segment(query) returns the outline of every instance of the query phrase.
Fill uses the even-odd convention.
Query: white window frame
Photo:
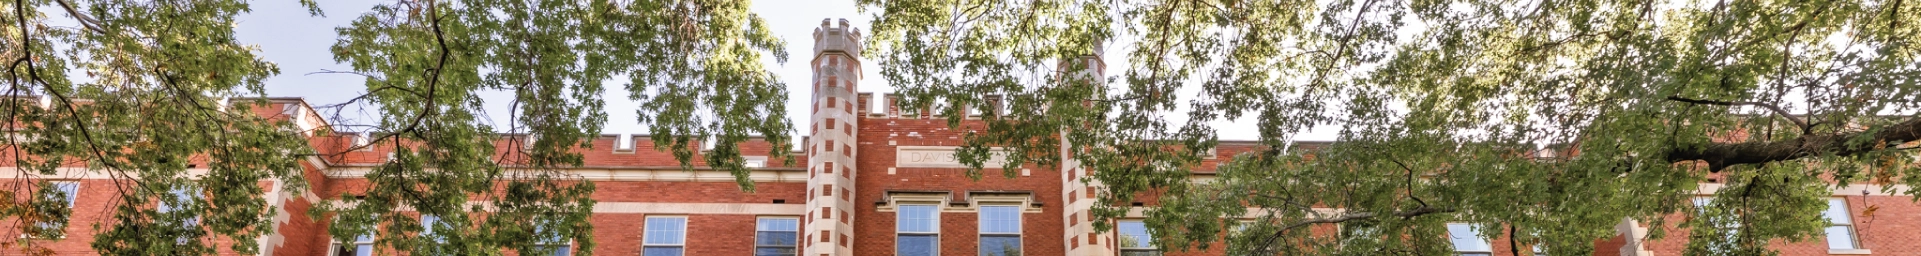
[[[979,245],[983,238],[990,236],[1013,236],[1019,243],[1020,255],[1025,255],[1025,243],[1023,234],[1025,230],[1024,216],[1026,207],[1018,204],[986,204],[978,206],[979,210],[979,214],[977,214],[977,229],[978,229],[976,242],[978,249],[984,253],[989,249]],[[1016,224],[1015,231],[1010,233],[1006,232],[990,232],[983,230],[988,226],[985,212],[988,207],[1008,207],[1013,208],[1014,220]]]
[[[537,247],[544,248],[549,247],[553,247],[562,249],[566,249],[565,253],[557,253],[562,251],[557,250],[553,252],[558,254],[556,255],[563,256],[569,256],[573,255],[572,250],[572,241],[570,238],[567,242],[559,243],[538,243],[534,246]],[[520,255],[526,255],[525,253]]]
[[[933,251],[935,256],[940,255],[940,247],[941,219],[942,207],[940,204],[920,203],[904,203],[895,205],[896,219],[896,235],[895,252],[900,253],[900,238],[904,235],[910,234],[917,235],[932,235],[935,241]],[[923,206],[930,207],[932,213],[931,224],[932,232],[912,232],[902,231],[900,208],[910,206]]]
[[[1492,242],[1487,239],[1480,236],[1479,228],[1470,223],[1451,222],[1444,224],[1447,225],[1450,243],[1453,247],[1456,255],[1493,255],[1493,247]],[[1488,249],[1484,251],[1476,251],[1464,250],[1459,242],[1462,239],[1473,239],[1479,241],[1482,246]],[[1455,227],[1465,227],[1468,232],[1473,234],[1454,234]]]
[[[369,232],[371,233],[363,236],[368,238],[364,241],[356,241],[345,243],[336,239],[329,239],[331,242],[327,252],[327,256],[355,256],[353,255],[340,255],[339,252],[342,248],[341,245],[350,245],[354,246],[357,255],[361,245],[366,245],[368,249],[367,255],[377,255],[372,251],[374,250],[373,245],[375,240],[377,240],[375,234],[371,234],[377,232]]]
[[[767,167],[768,163],[768,157],[764,156],[743,156],[743,159],[742,163],[745,168],[763,168]]]
[[[543,238],[536,238],[534,242],[534,248],[557,248],[553,251],[547,253],[550,255],[565,256],[569,256],[573,255],[573,250],[572,246],[573,240],[564,237],[556,240],[563,240],[565,241],[548,242]],[[536,236],[541,229],[545,229],[547,224],[536,224]],[[524,253],[522,255],[530,255]],[[683,237],[683,243],[685,241]]]
[[[1829,223],[1828,228],[1840,227],[1846,229],[1843,231],[1847,236],[1847,244],[1843,245],[1837,245],[1832,237],[1827,239],[1829,250],[1857,250],[1862,249],[1859,242],[1859,237],[1852,221],[1852,211],[1849,207],[1847,201],[1843,198],[1833,197],[1826,200],[1828,208],[1824,209],[1823,216]],[[1840,216],[1833,216],[1829,213],[1838,213],[1831,208],[1838,204],[1841,208],[1838,212]],[[1841,248],[1837,246],[1844,246],[1847,248]]]
[[[676,215],[658,215],[654,216],[645,216],[643,224],[651,224],[653,219],[677,219],[680,221],[679,240],[679,244],[668,244],[652,243],[648,241],[649,236],[647,233],[653,231],[654,225],[644,225],[642,232],[642,246],[641,250],[643,255],[648,247],[672,247],[679,248],[682,254],[685,255],[687,251],[687,231],[689,228],[689,220],[688,216]]]
[[[1124,219],[1116,222],[1115,229],[1116,240],[1120,255],[1127,255],[1127,252],[1140,251],[1152,252],[1157,255],[1163,254],[1153,243],[1153,234],[1147,230],[1144,219]],[[1146,245],[1146,247],[1129,247],[1124,243],[1126,234],[1119,230],[1121,225],[1131,222],[1141,223],[1145,235],[1145,239],[1138,239],[1139,242]]]
[[[760,225],[762,220],[789,220],[794,221],[795,225],[793,231],[795,243],[792,248],[796,251],[796,256],[801,253],[800,248],[800,244],[807,242],[800,239],[800,233],[802,232],[801,225],[801,218],[794,216],[764,216],[756,218],[754,249],[754,255],[759,256],[759,249],[764,247],[771,248],[780,248],[763,246],[758,236],[759,232],[777,232],[779,231],[765,230]]]

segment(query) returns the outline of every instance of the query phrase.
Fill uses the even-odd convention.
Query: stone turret
[[[810,64],[814,70],[810,135],[805,150],[810,160],[807,204],[809,212],[803,227],[802,255],[852,255],[854,195],[856,153],[854,149],[859,118],[864,112],[857,108],[857,83],[861,75],[861,66],[858,58],[861,47],[859,30],[849,26],[848,20],[840,19],[837,26],[830,19],[822,21],[821,26],[815,30],[815,56]]]
[[[1117,241],[1114,232],[1097,233],[1091,217],[1096,195],[1101,185],[1096,181],[1081,182],[1081,179],[1088,176],[1092,170],[1085,167],[1079,159],[1074,158],[1070,150],[1072,141],[1068,140],[1063,136],[1061,147],[1061,159],[1063,195],[1063,203],[1067,213],[1063,222],[1068,224],[1063,230],[1064,245],[1069,249],[1066,255],[1085,256],[1116,255]],[[1069,71],[1065,79],[1087,79],[1091,81],[1103,81],[1105,65],[1101,57],[1102,49],[1098,43],[1091,54],[1061,61],[1060,68]],[[1063,134],[1073,127],[1062,127]]]

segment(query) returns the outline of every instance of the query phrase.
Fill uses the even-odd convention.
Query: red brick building
[[[1026,255],[1153,255],[1154,247],[1129,243],[1147,236],[1137,222],[1121,220],[1116,231],[1095,232],[1089,214],[1097,187],[1078,181],[1087,174],[1074,159],[1062,159],[1062,168],[1022,167],[1012,179],[995,175],[1005,170],[991,167],[980,181],[966,177],[952,154],[968,130],[980,127],[980,121],[963,122],[960,128],[950,128],[943,119],[896,107],[894,96],[860,92],[860,32],[843,20],[834,25],[826,21],[814,33],[812,120],[802,128],[810,134],[790,166],[764,156],[749,156],[756,192],[743,192],[727,172],[684,172],[669,152],[656,151],[645,135],[605,135],[593,140],[583,166],[566,170],[596,183],[593,222],[598,254],[611,255],[968,255],[1016,251]],[[368,253],[371,246],[355,241],[335,241],[326,235],[326,223],[304,214],[318,202],[366,189],[364,174],[383,161],[390,148],[376,145],[365,150],[344,151],[367,142],[364,134],[335,134],[311,137],[312,146],[322,154],[304,162],[311,191],[294,195],[276,188],[264,196],[277,211],[274,234],[250,240],[220,243],[256,243],[265,255],[342,255]],[[1861,191],[1879,186],[1857,185],[1834,190],[1836,215],[1848,219],[1835,222],[1833,235],[1822,240],[1777,245],[1788,255],[1921,255],[1921,231],[1921,207],[1904,196],[1861,196]],[[80,166],[35,179],[55,180],[59,190],[72,191],[73,214],[66,239],[31,239],[62,254],[90,254],[91,224],[107,220],[114,193],[107,176]],[[1623,256],[1679,255],[1686,242],[1685,230],[1670,230],[1669,239],[1645,241],[1648,226],[1624,219],[1615,238],[1598,241],[1596,255]],[[277,98],[272,105],[254,109],[259,114],[288,120],[307,131],[327,126],[301,98]],[[1463,255],[1509,255],[1506,240],[1480,241],[1467,234],[1453,234]],[[1252,142],[1224,142],[1194,175],[1209,176],[1217,160],[1261,148]],[[1099,75],[1105,65],[1097,56],[1079,59],[1089,64],[1091,75]],[[1221,255],[1216,251],[1165,250],[1167,255]],[[764,152],[774,145],[754,142],[742,152]],[[1860,218],[1869,204],[1880,208],[1873,218]],[[1701,195],[1710,195],[1720,184],[1701,184]],[[505,151],[517,136],[508,135],[497,144]],[[1456,233],[1477,232],[1463,227],[1449,226]],[[13,231],[20,221],[11,221],[3,230]],[[0,172],[17,181],[18,172]]]

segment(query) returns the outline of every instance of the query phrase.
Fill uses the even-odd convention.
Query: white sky
[[[253,11],[238,18],[237,34],[242,43],[259,45],[262,58],[278,64],[282,73],[267,80],[267,95],[277,97],[304,97],[310,104],[324,105],[342,102],[365,91],[362,78],[354,75],[308,73],[325,70],[351,70],[349,66],[334,61],[329,49],[337,37],[334,28],[343,26],[381,1],[357,0],[318,0],[327,17],[312,17],[295,1],[258,1],[253,3]],[[806,127],[811,71],[806,64],[812,57],[812,32],[824,18],[848,19],[852,25],[866,29],[872,16],[858,13],[853,1],[843,0],[764,0],[755,2],[752,9],[771,24],[770,29],[786,41],[790,58],[788,63],[780,64],[769,58],[766,62],[789,87],[788,116],[795,127]],[[635,111],[637,104],[627,99],[627,92],[617,84],[609,83],[605,109],[610,115],[602,133],[645,133],[647,129],[637,124]],[[1253,122],[1217,123],[1223,140],[1251,140],[1258,136]],[[878,74],[878,63],[867,62],[866,74],[860,82],[862,90],[885,93],[894,91]],[[486,104],[498,127],[503,127],[506,120],[506,104],[509,93],[492,93],[482,97],[495,100]],[[1108,76],[1120,75],[1126,68],[1124,46],[1109,46],[1107,50]],[[343,113],[344,120],[332,120],[344,123],[370,124],[378,119],[355,113]],[[1326,140],[1333,136],[1318,133],[1296,137],[1309,140]],[[1184,122],[1185,116],[1169,116],[1173,121]],[[803,135],[795,129],[795,137]]]

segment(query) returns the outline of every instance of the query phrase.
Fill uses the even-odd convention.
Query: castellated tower
[[[1067,212],[1064,223],[1069,223],[1064,229],[1065,248],[1070,248],[1067,255],[1082,256],[1115,255],[1117,243],[1114,232],[1097,233],[1092,220],[1092,211],[1100,184],[1096,181],[1083,182],[1080,180],[1088,175],[1091,170],[1082,165],[1081,161],[1075,158],[1070,150],[1072,141],[1067,140],[1064,135],[1061,142],[1061,156],[1063,203]],[[1063,70],[1067,70],[1069,75],[1062,79],[1086,79],[1097,84],[1104,78],[1105,65],[1101,56],[1104,50],[1097,44],[1090,55],[1085,55],[1070,59],[1062,60],[1059,67]],[[1063,129],[1074,129],[1068,126]],[[1068,131],[1062,130],[1062,135]]]
[[[857,85],[862,73],[858,57],[862,48],[860,31],[841,18],[835,27],[831,19],[824,19],[813,35],[815,40],[814,57],[810,64],[814,70],[810,138],[805,150],[810,158],[807,205],[810,212],[803,225],[802,255],[852,255],[853,234],[854,182],[856,153],[853,149],[860,112],[855,109]]]

